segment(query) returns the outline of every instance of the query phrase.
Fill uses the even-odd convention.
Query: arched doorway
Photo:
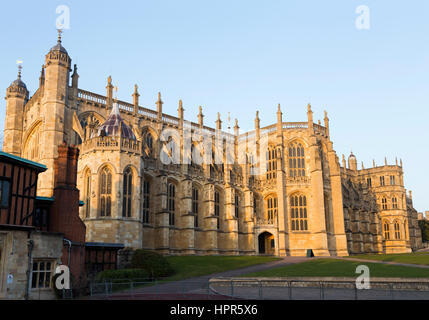
[[[268,232],[262,232],[258,237],[259,250],[259,254],[275,255],[275,240],[274,235]]]

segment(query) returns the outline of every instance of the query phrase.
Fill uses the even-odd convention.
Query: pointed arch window
[[[266,174],[267,180],[275,179],[276,178],[277,170],[277,151],[275,147],[269,147],[269,148],[266,155],[267,163],[267,172]]]
[[[197,188],[193,188],[192,191],[192,212],[194,216],[194,227],[197,228],[199,227],[199,191]]]
[[[151,188],[150,181],[149,181],[145,179],[143,183],[143,223],[145,224],[149,224],[150,222],[150,186]]]
[[[267,199],[267,217],[266,217],[268,225],[269,224],[274,224],[275,218],[277,217],[278,205],[278,198],[273,196]]]
[[[214,202],[215,215],[217,218],[217,229],[220,230],[220,193],[217,191],[215,191],[215,204]]]
[[[146,156],[147,157],[151,157],[153,154],[153,150],[154,140],[152,134],[149,132],[147,132],[146,136],[145,134],[144,145],[144,152]]]
[[[397,199],[398,198],[394,197],[392,199],[392,208],[394,209],[398,209],[398,204]]]
[[[400,224],[398,221],[395,221],[394,226],[395,234],[395,238],[396,240],[400,240],[401,239]]]
[[[292,231],[308,231],[308,217],[307,204],[307,200],[306,196],[302,195],[295,195],[290,197],[291,217],[291,227]]]
[[[133,181],[133,177],[132,173],[131,168],[127,168],[124,173],[123,178],[123,217],[128,218],[130,218],[132,214],[132,201]]]
[[[169,183],[171,184],[168,184],[167,201],[168,205],[169,220],[169,224],[170,226],[174,226],[175,224],[175,213],[176,207],[175,203],[176,203],[175,199],[176,193],[176,187],[173,183]]]
[[[90,218],[90,212],[91,208],[90,204],[91,198],[91,174],[89,170],[88,170],[85,175],[85,182],[84,180],[85,186],[85,201],[84,199],[85,205],[85,216],[86,218]]]
[[[384,239],[386,240],[390,240],[390,229],[389,224],[386,220],[383,225],[384,235]]]
[[[100,178],[100,216],[103,217],[111,217],[112,192],[112,174],[110,170],[106,167],[101,171]]]
[[[33,130],[28,138],[24,148],[24,150],[23,154],[24,158],[34,161],[36,161],[40,160],[40,146],[41,134],[40,129],[41,125],[39,124]]]
[[[367,178],[367,185],[368,187],[372,187],[372,179],[371,178]]]
[[[295,143],[290,145],[288,153],[289,157],[289,173],[290,177],[294,178],[297,177],[302,177],[306,176],[305,163],[305,151],[303,145],[300,143]]]
[[[239,219],[239,195],[236,194],[234,200],[235,200],[234,203],[234,208],[235,218]]]

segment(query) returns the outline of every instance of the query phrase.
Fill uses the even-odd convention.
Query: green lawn
[[[232,270],[279,260],[278,258],[271,257],[249,256],[171,256],[166,258],[176,272],[173,276],[167,278],[168,281],[178,280],[205,275]]]
[[[359,275],[355,273],[357,266],[361,265],[365,265],[369,267],[371,277],[389,277],[420,278],[429,278],[429,269],[397,266],[382,264],[357,262],[344,260],[328,259],[317,259],[306,262],[277,268],[249,274],[242,276],[245,277],[356,277]]]
[[[398,254],[376,255],[371,254],[367,255],[358,255],[347,257],[348,258],[355,258],[381,261],[394,262],[410,264],[429,265],[429,252],[419,252],[421,253]]]

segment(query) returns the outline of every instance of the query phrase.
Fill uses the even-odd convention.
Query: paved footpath
[[[132,292],[128,291],[111,295],[108,299],[145,299],[169,297],[174,300],[174,295],[182,295],[180,298],[187,298],[183,295],[189,295],[190,300],[192,295],[207,295],[210,293],[208,285],[210,279],[222,277],[231,278],[238,277],[247,274],[299,263],[322,258],[339,259],[369,263],[377,263],[402,266],[424,268],[429,268],[429,266],[370,260],[357,258],[323,257],[310,258],[302,257],[285,257],[280,260],[267,263],[229,271],[165,283],[161,283],[154,286],[135,288]],[[293,288],[293,297],[289,297],[289,292],[286,288],[270,287],[264,287],[263,292],[263,297],[260,296],[259,289],[242,287],[235,289],[234,296],[240,299],[308,299],[312,300],[316,299],[320,299],[320,290],[317,288]],[[387,290],[360,290],[358,299],[429,299],[429,292],[397,291],[393,294]],[[332,289],[324,291],[324,299],[332,299],[336,300],[349,299],[356,299],[355,291],[346,289]],[[219,297],[230,298],[230,289],[225,288],[216,288],[219,295]]]
[[[154,286],[148,286],[133,289],[132,296],[139,295],[143,297],[150,295],[159,295],[182,294],[205,294],[209,293],[208,286],[210,278],[225,277],[237,277],[248,273],[257,272],[265,270],[308,261],[311,258],[301,257],[285,257],[280,260],[239,269],[231,270],[219,273],[206,275],[183,280],[164,283],[160,283]],[[127,291],[122,293],[113,294],[114,299],[119,299],[123,296],[130,296],[131,292]]]
[[[226,277],[238,277],[245,274],[262,271],[265,270],[308,261],[310,258],[302,257],[285,257],[280,260],[258,265],[251,266],[244,268],[226,271],[224,272],[196,277],[157,285],[157,293],[184,292],[190,292],[207,291],[208,283],[211,278]],[[153,292],[153,288],[148,287],[146,288],[135,289],[135,293]]]

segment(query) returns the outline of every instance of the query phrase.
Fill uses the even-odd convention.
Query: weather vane
[[[63,30],[59,28],[58,30],[57,28],[58,34],[58,43],[61,43],[62,39],[62,36]]]
[[[18,66],[18,77],[21,78],[22,68],[23,61],[21,60],[17,60],[16,62]]]

